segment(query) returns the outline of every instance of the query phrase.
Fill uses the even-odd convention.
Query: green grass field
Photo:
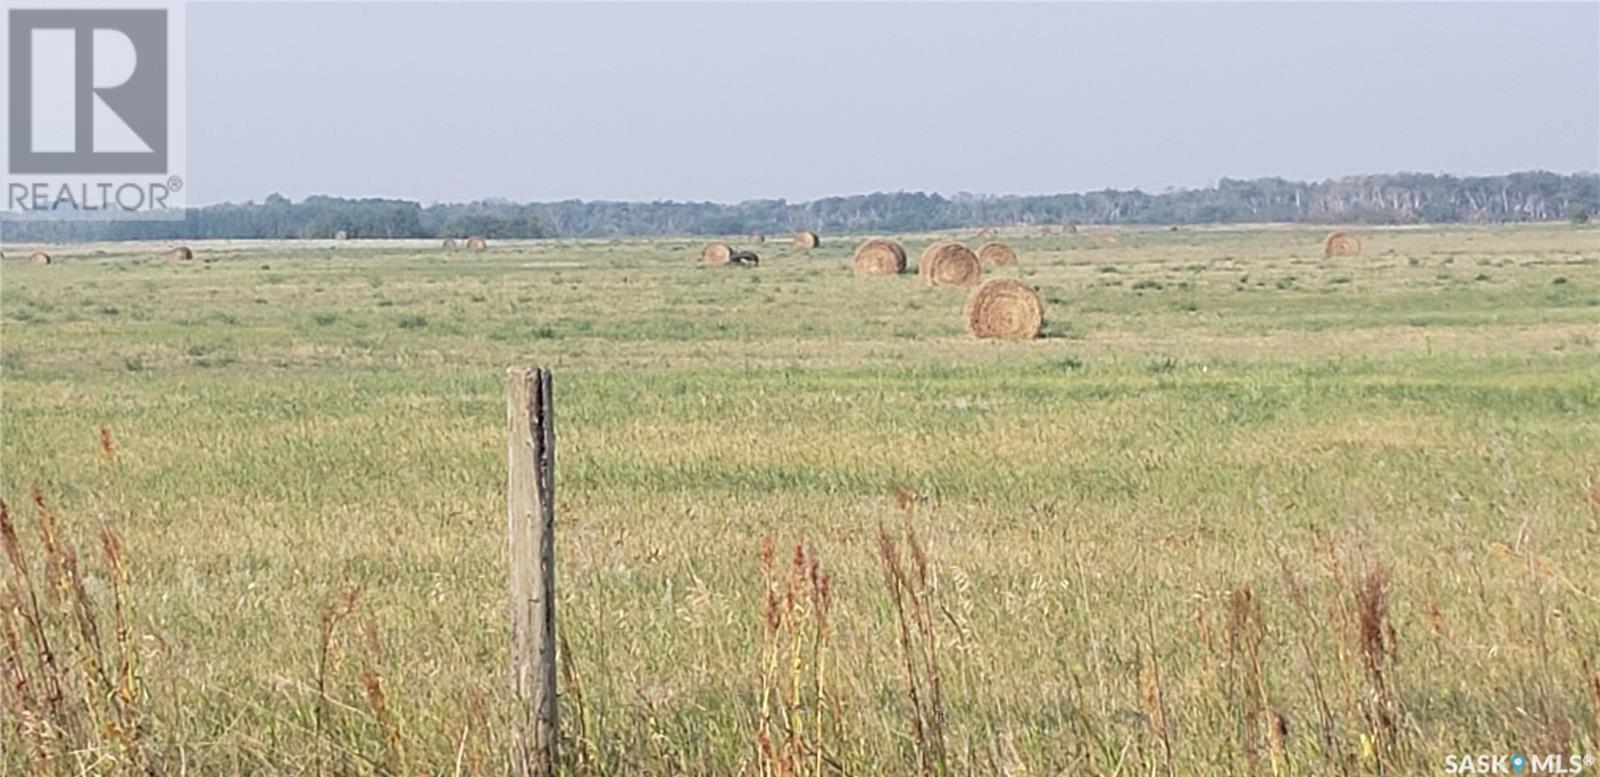
[[[563,763],[578,774],[1419,774],[1443,771],[1447,753],[1600,754],[1600,231],[1556,226],[1364,230],[1362,256],[1325,260],[1313,229],[1129,231],[1113,246],[1087,235],[1011,236],[1022,265],[1000,271],[1036,285],[1046,303],[1046,337],[1027,343],[977,342],[962,331],[963,289],[925,289],[915,275],[856,280],[848,268],[856,238],[830,237],[814,252],[768,242],[759,269],[699,266],[700,241],[532,242],[449,256],[430,245],[194,245],[201,262],[162,262],[158,246],[57,247],[47,268],[7,260],[0,283],[1,486],[57,662],[42,664],[14,562],[5,573],[10,648],[0,725],[0,774],[107,772],[152,765],[168,773],[503,773],[507,738],[504,367],[535,362],[557,369],[559,629],[563,637]],[[42,546],[34,488],[76,551],[76,577]],[[122,537],[125,584],[100,551],[102,525]],[[892,599],[885,554],[905,573],[901,611]],[[93,603],[99,630],[87,638],[76,602]],[[906,239],[912,259],[934,235]],[[129,629],[110,626],[119,601]]]

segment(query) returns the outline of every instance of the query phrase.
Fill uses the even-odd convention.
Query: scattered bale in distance
[[[1116,234],[1109,232],[1102,232],[1097,234],[1097,238],[1101,243],[1109,245],[1117,245],[1120,241]]]
[[[344,230],[339,230],[335,232],[333,239],[336,241],[344,241],[348,239],[348,233]]]
[[[1078,226],[1074,223],[1067,223],[1062,230],[1066,234],[1076,234],[1078,231]]]
[[[1361,243],[1356,237],[1345,232],[1337,231],[1327,235],[1324,240],[1324,257],[1347,256],[1359,255],[1361,249]]]
[[[467,239],[466,244],[466,250],[474,252],[484,252],[487,248],[487,242],[483,237],[477,236],[472,236]]]
[[[702,251],[702,263],[712,265],[720,265],[729,263],[734,250],[724,241],[713,241],[705,246]]]
[[[976,255],[962,244],[950,242],[939,242],[928,247],[920,257],[918,272],[928,286],[975,286],[981,281],[981,265]]]
[[[820,238],[815,232],[804,230],[798,231],[794,234],[794,244],[800,248],[811,249],[820,247]]]
[[[729,258],[729,263],[734,265],[745,266],[759,266],[759,257],[755,252],[746,250],[740,250],[732,253]]]
[[[898,274],[904,272],[907,263],[904,249],[897,241],[879,238],[866,241],[856,250],[853,261],[853,270],[856,276],[861,277]]]
[[[994,238],[998,232],[992,227],[985,226],[976,233],[976,239],[981,240],[986,240]]]
[[[994,278],[985,282],[971,293],[965,305],[966,330],[979,339],[1029,340],[1037,338],[1041,333],[1044,319],[1042,303],[1038,294],[1031,286],[1010,278]]]
[[[980,248],[978,255],[980,262],[986,266],[1001,266],[1018,265],[1017,255],[1008,245],[1001,243],[988,243]]]
[[[47,265],[52,263],[52,258],[46,253],[42,251],[38,251],[31,254],[28,260],[30,264],[37,265]]]
[[[760,245],[764,244],[766,239],[764,235],[760,233],[753,233],[749,238],[749,242],[754,245]]]
[[[175,261],[190,261],[194,259],[194,255],[191,249],[186,246],[178,246],[166,252],[165,257],[170,260]]]
[[[458,245],[455,239],[451,238],[445,238],[442,243],[442,250],[449,252],[457,250]]]

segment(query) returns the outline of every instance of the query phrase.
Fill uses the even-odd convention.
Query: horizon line
[[[370,200],[415,203],[424,207],[467,205],[480,203],[501,202],[519,205],[549,205],[565,203],[671,204],[724,206],[731,207],[751,203],[807,204],[830,199],[845,199],[883,194],[902,194],[925,195],[949,200],[968,199],[990,200],[1099,194],[1103,193],[1140,194],[1151,196],[1218,189],[1224,181],[1247,183],[1261,181],[1282,181],[1289,184],[1310,186],[1341,182],[1360,178],[1386,176],[1424,176],[1462,180],[1503,177],[1527,174],[1547,174],[1565,177],[1600,177],[1600,169],[1562,172],[1545,169],[1532,168],[1489,174],[1462,174],[1443,172],[1400,171],[1355,173],[1319,179],[1293,179],[1280,176],[1262,176],[1247,178],[1221,177],[1208,185],[1191,187],[1170,185],[1158,191],[1148,191],[1141,187],[1122,189],[1110,187],[1095,189],[1033,193],[982,193],[963,191],[951,193],[936,190],[884,189],[844,194],[831,194],[799,199],[784,197],[765,197],[736,200],[654,198],[645,199],[605,198],[586,199],[575,197],[556,199],[517,200],[503,195],[490,195],[471,200],[428,200],[396,196],[335,194],[323,192],[308,194],[296,199],[274,192],[244,201],[226,200],[200,205],[188,205],[187,210],[234,205],[260,204],[270,197],[281,196],[293,203],[302,203],[317,197],[350,201]]]

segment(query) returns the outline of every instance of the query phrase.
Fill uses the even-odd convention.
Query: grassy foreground
[[[962,290],[922,288],[915,275],[858,281],[847,268],[853,237],[808,252],[768,243],[759,269],[698,267],[698,241],[540,242],[447,256],[431,245],[195,245],[203,263],[163,263],[157,246],[65,246],[48,268],[7,261],[0,282],[0,488],[15,534],[2,570],[0,774],[104,772],[502,774],[506,748],[503,367],[528,361],[557,368],[559,628],[563,642],[563,762],[576,774],[1437,774],[1450,754],[1600,754],[1600,231],[1555,227],[1364,231],[1361,257],[1324,260],[1317,231],[1269,229],[1126,232],[1114,246],[1084,234],[1009,238],[1047,305],[1047,337],[1032,343],[972,342],[961,331]],[[933,236],[906,241],[913,257]]]

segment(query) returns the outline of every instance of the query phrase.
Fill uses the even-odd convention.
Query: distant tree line
[[[330,238],[341,231],[351,238],[436,238],[478,235],[490,238],[595,237],[646,235],[729,235],[810,229],[822,232],[899,232],[1004,225],[1057,224],[1202,224],[1267,222],[1400,224],[1417,223],[1491,223],[1569,219],[1579,222],[1600,211],[1600,175],[1522,172],[1499,176],[1469,177],[1408,173],[1348,177],[1320,182],[1298,182],[1275,178],[1220,181],[1216,187],[1152,193],[1114,190],[1039,196],[954,196],[901,192],[825,198],[801,203],[765,199],[737,203],[569,201],[520,204],[502,200],[424,206],[413,201],[312,196],[297,204],[275,193],[260,203],[224,204],[191,209],[182,221],[5,221],[4,239],[29,242],[139,239],[162,240]]]

